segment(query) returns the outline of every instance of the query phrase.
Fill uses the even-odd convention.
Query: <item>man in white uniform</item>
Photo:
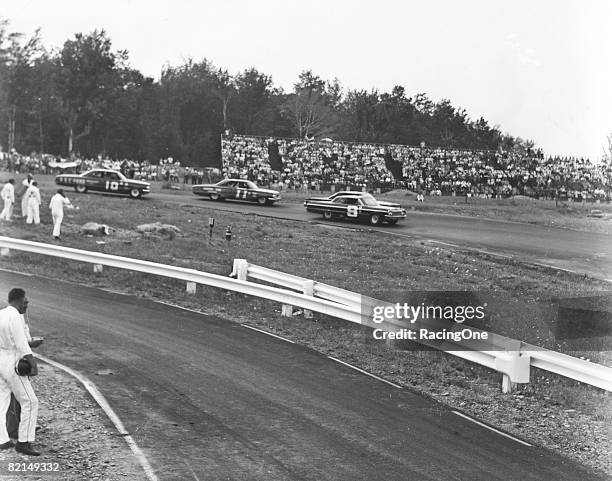
[[[26,223],[31,225],[32,221],[35,224],[39,224],[40,220],[39,207],[41,203],[41,199],[40,192],[37,186],[37,182],[34,180],[24,195],[27,197],[27,214]]]
[[[61,240],[60,235],[61,224],[63,219],[64,214],[63,209],[64,206],[71,207],[72,205],[69,199],[65,195],[62,189],[58,189],[56,194],[52,197],[49,206],[50,207],[53,221],[53,238],[57,240]]]
[[[19,358],[26,357],[33,367],[31,375],[36,375],[39,371],[26,337],[24,323],[22,315],[27,311],[28,301],[25,291],[20,288],[14,288],[9,292],[8,297],[9,306],[0,311],[0,419],[4,422],[0,422],[0,449],[5,450],[11,448],[13,444],[8,435],[4,419],[10,403],[11,391],[21,406],[21,411],[17,444],[15,446],[16,451],[25,454],[37,456],[41,454],[30,445],[35,439],[35,434],[38,412],[38,401],[28,377],[18,375],[14,369]]]
[[[32,174],[28,173],[26,178],[22,182],[22,190],[21,207],[22,217],[26,217],[28,208],[28,199],[26,195],[28,189],[32,184],[34,182]]]
[[[10,179],[3,187],[0,193],[0,197],[4,203],[2,212],[0,214],[0,219],[10,221],[12,216],[13,206],[15,202],[14,179]]]

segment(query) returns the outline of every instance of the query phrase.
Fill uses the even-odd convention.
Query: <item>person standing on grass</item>
[[[21,198],[21,207],[22,217],[27,217],[28,205],[28,199],[26,195],[27,191],[34,181],[31,173],[28,173],[26,178],[22,181]]]
[[[37,186],[37,182],[34,180],[24,195],[27,197],[27,214],[26,223],[29,224],[33,223],[39,225],[40,221],[39,207],[41,203],[41,199],[40,192]]]
[[[0,198],[3,200],[4,204],[2,212],[0,214],[0,219],[3,220],[10,221],[12,216],[13,210],[13,206],[15,202],[14,179],[9,179],[7,183],[3,187],[0,193]]]
[[[12,288],[8,295],[8,306],[0,311],[0,421],[0,450],[5,450],[14,446],[16,451],[23,454],[37,456],[41,454],[30,445],[35,439],[35,433],[38,414],[38,400],[28,377],[18,375],[15,369],[17,361],[23,357],[27,359],[32,367],[31,375],[38,375],[37,363],[26,338],[23,316],[26,311],[29,303],[25,290],[18,288]],[[21,406],[21,410],[18,437],[18,441],[15,445],[9,438],[4,419],[10,403],[12,392]]]
[[[73,207],[70,201],[65,195],[63,189],[58,189],[56,194],[52,197],[49,206],[50,207],[53,221],[53,238],[56,240],[60,240],[60,233],[61,225],[63,218],[64,214],[63,210],[64,206]]]

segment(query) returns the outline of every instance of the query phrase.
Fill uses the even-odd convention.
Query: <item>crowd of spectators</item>
[[[131,179],[175,183],[195,184],[219,180],[219,169],[185,166],[170,157],[166,159],[160,159],[157,164],[153,164],[148,161],[138,161],[126,159],[116,160],[100,156],[96,158],[82,158],[74,155],[70,160],[46,154],[39,154],[23,155],[13,150],[9,153],[0,151],[0,169],[17,173],[45,174],[56,175],[60,173],[81,173],[96,168],[103,168],[121,171],[127,177]]]
[[[425,195],[469,195],[487,197],[505,197],[513,195],[524,195],[532,197],[583,200],[612,200],[612,165],[604,163],[594,164],[587,159],[575,158],[545,157],[541,151],[519,154],[515,152],[444,149],[424,146],[388,145],[334,141],[330,139],[317,140],[255,137],[225,133],[221,138],[222,169],[185,166],[171,158],[161,159],[156,163],[126,159],[116,160],[101,157],[62,159],[51,155],[41,154],[22,155],[13,150],[8,153],[0,151],[0,168],[14,172],[52,174],[63,172],[81,173],[94,168],[107,168],[119,170],[129,178],[172,183],[194,184],[215,182],[221,178],[242,178],[252,180],[259,184],[283,190],[313,190],[326,191],[348,188],[363,190],[406,188]]]
[[[380,188],[404,187],[427,195],[470,195],[490,197],[506,197],[512,195],[524,195],[541,198],[572,198],[576,200],[609,200],[612,196],[612,166],[608,164],[595,164],[586,159],[573,158],[545,157],[541,150],[522,154],[499,151],[457,150],[419,146],[370,144],[333,141],[329,139],[313,140],[270,138],[236,135],[224,135],[222,139],[223,176],[247,178],[261,184],[291,189],[331,190],[331,186],[373,189]],[[274,160],[270,158],[271,144],[278,148],[280,162],[273,168]]]

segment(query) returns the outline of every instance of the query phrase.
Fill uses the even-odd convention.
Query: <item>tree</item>
[[[607,144],[603,149],[603,161],[609,164],[612,164],[612,133],[611,133],[606,137]]]
[[[330,105],[332,98],[325,89],[326,83],[317,76],[313,75],[311,71],[303,71],[299,77],[299,81],[294,87],[294,93],[289,95],[283,106],[283,111],[294,132],[300,138],[307,138],[324,135],[331,135],[334,131],[334,108]]]
[[[273,98],[281,93],[273,87],[272,78],[252,67],[235,76],[236,97],[233,103],[232,116],[232,125],[237,132],[264,135],[271,135],[273,128],[274,111]]]
[[[71,155],[75,142],[91,133],[95,122],[104,116],[114,95],[123,87],[121,71],[127,61],[127,52],[123,51],[115,52],[111,50],[112,45],[104,30],[96,30],[86,36],[78,32],[73,40],[66,41],[57,60],[56,82],[58,90],[57,107],[67,140],[67,151]]]

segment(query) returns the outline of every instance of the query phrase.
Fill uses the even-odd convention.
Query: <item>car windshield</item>
[[[377,206],[378,204],[377,200],[372,196],[369,194],[365,194],[359,198],[361,199],[361,200],[364,205],[369,206]]]
[[[249,189],[256,189],[258,188],[256,184],[251,181],[246,181],[245,183]]]

